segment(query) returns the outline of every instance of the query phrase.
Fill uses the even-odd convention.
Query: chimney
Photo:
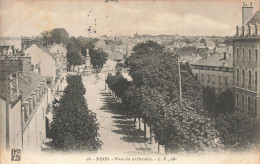
[[[251,1],[250,6],[246,6],[248,5],[244,2],[243,1],[242,12],[242,26],[246,24],[253,16],[253,8],[252,3]]]
[[[31,57],[29,56],[18,56],[18,58],[20,62],[20,71],[26,73],[27,73],[31,72],[32,68],[31,63]]]
[[[27,80],[30,84],[31,83],[31,79],[30,72],[32,71],[31,58],[30,56],[18,56],[19,62],[20,62],[19,67],[19,69],[22,73],[23,78]]]

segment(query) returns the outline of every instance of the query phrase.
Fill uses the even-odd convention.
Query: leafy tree
[[[83,58],[81,54],[80,46],[79,46],[75,37],[71,37],[69,40],[69,41],[67,45],[67,55],[68,67],[70,70],[70,66],[75,66],[83,64],[84,61]]]
[[[235,104],[233,94],[234,93],[230,90],[228,89],[224,91],[219,95],[218,100],[218,105],[219,113],[233,113],[235,110]]]
[[[213,88],[209,87],[205,87],[203,90],[203,100],[205,107],[206,110],[215,115],[217,115],[219,113],[218,108],[218,97],[215,92]]]
[[[130,74],[133,80],[133,86],[129,87],[125,94],[126,94],[126,100],[130,99],[129,106],[135,109],[135,113],[139,115],[151,126],[159,143],[165,146],[167,151],[176,151],[180,150],[191,151],[213,149],[218,149],[221,145],[218,141],[218,134],[214,128],[214,123],[205,115],[207,114],[204,110],[203,98],[202,94],[203,88],[195,79],[191,72],[187,70],[188,68],[184,67],[181,74],[182,80],[183,105],[179,107],[179,91],[178,66],[177,59],[178,55],[174,55],[170,53],[166,53],[161,50],[164,48],[155,42],[149,41],[147,42],[138,44],[134,49],[134,53],[127,59],[125,63],[130,69]],[[185,120],[185,124],[181,123]],[[133,100],[137,101],[136,104]],[[186,129],[184,132],[181,130]],[[186,138],[183,138],[185,134]]]
[[[115,76],[113,76],[113,75],[109,73],[107,79],[106,78],[106,83],[107,83],[109,88],[113,91],[114,91],[117,97],[124,98],[126,90],[127,90],[130,85],[130,82],[125,78],[121,75],[121,72],[117,72]]]
[[[81,76],[76,75],[72,76],[67,76],[67,80],[68,86],[64,89],[64,94],[60,100],[59,106],[54,106],[53,115],[53,121],[51,125],[51,129],[50,132],[54,149],[64,151],[96,151],[101,148],[102,143],[99,139],[99,135],[98,131],[99,129],[99,125],[97,122],[95,114],[88,109],[86,101],[84,97],[85,91],[82,81]]]
[[[221,113],[232,113],[235,111],[234,100],[233,94],[231,90],[228,90],[230,89],[224,91],[219,95],[216,94],[213,88],[209,87],[205,87],[203,91],[203,100],[206,110],[208,111],[215,116],[216,116]]]
[[[51,31],[51,35],[53,43],[57,43],[58,44],[63,43],[64,45],[68,45],[67,44],[69,40],[69,35],[67,31],[63,28],[56,28]]]
[[[96,72],[99,73],[99,72],[102,68],[103,66],[106,62],[108,57],[107,53],[106,53],[101,49],[96,50],[94,49],[90,49],[90,54],[91,62],[93,66],[94,69],[96,69]]]
[[[155,133],[160,144],[165,145],[166,152],[185,151],[197,152],[198,151],[213,151],[221,149],[223,146],[220,141],[218,132],[215,128],[214,123],[211,119],[197,113],[195,109],[188,107],[184,105],[180,106],[177,104],[169,104],[166,110],[167,112],[166,119],[161,122],[161,124],[158,124],[159,128],[155,128]]]
[[[220,134],[220,138],[226,149],[233,150],[248,150],[248,149],[256,147],[259,143],[259,123],[256,119],[252,118],[245,113],[239,112],[240,111],[236,111],[232,113],[219,114],[215,120],[215,125]]]
[[[90,51],[95,48],[95,47],[94,43],[97,42],[97,39],[89,38],[80,36],[76,38],[76,39],[81,51],[81,54],[84,56],[86,56],[87,52],[86,51],[88,48]]]
[[[43,38],[43,46],[52,45],[53,43],[57,43],[58,44],[62,43],[66,46],[68,42],[69,38],[69,35],[67,31],[63,28],[57,28],[53,29],[49,31],[43,31],[41,34]]]

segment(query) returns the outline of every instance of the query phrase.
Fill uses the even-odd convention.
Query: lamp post
[[[179,84],[180,98],[180,106],[182,106],[182,95],[181,82],[181,74],[180,69],[179,56],[177,59],[178,64],[178,68],[179,80]]]

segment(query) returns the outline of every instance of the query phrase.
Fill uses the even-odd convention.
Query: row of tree
[[[97,122],[96,115],[88,109],[86,99],[85,101],[84,95],[86,91],[82,82],[81,76],[77,75],[67,76],[67,80],[68,86],[64,89],[64,94],[59,101],[53,105],[53,121],[51,125],[50,134],[52,141],[52,145],[55,150],[66,151],[96,151],[100,149],[102,144],[99,138],[99,125]]]
[[[149,41],[145,43],[140,43],[134,47],[132,55],[126,60],[125,64],[129,69],[129,73],[134,81],[129,82],[118,73],[114,76],[110,75],[107,78],[108,87],[115,92],[115,95],[121,98],[123,103],[127,109],[125,114],[130,114],[134,119],[138,118],[142,118],[145,125],[148,124],[155,135],[155,139],[165,147],[166,152],[177,151],[190,151],[228,149],[238,149],[249,148],[257,144],[259,128],[257,120],[248,116],[245,114],[235,110],[234,104],[233,91],[227,90],[218,96],[213,89],[208,87],[203,88],[191,73],[187,65],[181,66],[182,90],[183,101],[180,105],[178,70],[177,55],[163,52],[163,47],[155,42]]]
[[[177,56],[173,54],[164,52],[162,46],[152,41],[137,44],[133,49],[131,57],[126,60],[125,64],[130,69],[129,73],[133,80],[130,85],[126,85],[127,82],[123,81],[115,87],[124,86],[129,86],[125,88],[124,94],[115,94],[121,98],[129,113],[135,118],[142,118],[144,123],[148,125],[155,135],[155,138],[160,145],[164,145],[166,152],[181,151],[215,150],[221,148],[221,144],[219,141],[219,134],[215,128],[214,123],[211,119],[207,117],[205,110],[203,110],[202,88],[191,74],[186,70],[182,70],[182,81],[183,103],[179,104],[179,85]],[[116,82],[116,76],[108,76],[107,81],[109,88],[114,91],[117,89],[111,86],[112,77]]]

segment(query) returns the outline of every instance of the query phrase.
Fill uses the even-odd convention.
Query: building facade
[[[31,57],[27,56],[21,56],[17,55],[12,55],[0,56],[0,105],[1,109],[0,114],[1,126],[1,150],[5,150],[10,151],[10,149],[21,149],[25,152],[39,152],[46,139],[46,131],[48,127],[47,121],[49,120],[48,116],[50,112],[48,104],[52,101],[48,96],[48,89],[45,78],[32,71],[31,61]]]
[[[233,59],[232,55],[229,55],[226,54],[222,55],[215,55],[207,56],[191,64],[191,69],[193,74],[202,85],[206,87],[208,86],[215,89],[215,94],[219,94],[227,89],[232,89],[233,87]]]
[[[237,26],[236,31],[236,35],[233,39],[233,47],[234,61],[233,59],[234,67],[234,84],[235,104],[237,108],[244,111],[253,117],[260,119],[260,93],[259,76],[260,78],[259,71],[259,67],[260,61],[259,57],[260,41],[260,36],[259,32],[260,28],[259,24],[260,22],[260,11],[257,11],[253,16],[253,8],[252,3],[250,6],[244,3],[242,9],[242,23],[243,23],[241,27]]]
[[[25,55],[26,56],[30,56],[33,69],[33,71],[41,75],[46,77],[49,82],[54,82],[55,79],[57,75],[56,69],[56,65],[55,56],[51,53],[45,48],[39,45],[33,44],[24,51]]]

